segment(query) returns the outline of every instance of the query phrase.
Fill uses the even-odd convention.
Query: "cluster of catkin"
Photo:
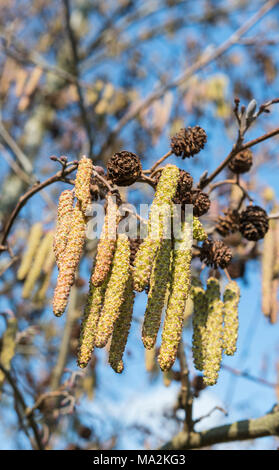
[[[56,262],[59,270],[53,301],[53,311],[56,316],[61,316],[64,312],[66,308],[71,288],[74,283],[76,271],[81,257],[85,240],[86,225],[87,221],[86,213],[88,205],[91,201],[91,197],[90,188],[93,171],[93,165],[92,160],[86,157],[82,157],[79,163],[75,183],[74,191],[66,190],[60,195],[58,208],[56,232],[54,238],[54,250]],[[74,197],[75,195],[76,201],[74,206]]]
[[[204,375],[204,383],[207,385],[214,385],[217,381],[222,359],[222,354],[231,355],[235,354],[238,334],[238,307],[240,296],[239,287],[235,281],[230,281],[225,287],[223,297],[223,301],[221,300],[219,279],[211,277],[207,281],[207,290],[203,289],[200,281],[192,282],[191,295],[194,307],[193,316],[193,330],[192,347],[194,363],[197,370],[202,371]]]
[[[148,296],[142,331],[142,340],[145,348],[151,350],[155,346],[163,312],[165,308],[165,317],[162,332],[162,339],[158,359],[161,370],[166,371],[170,369],[175,361],[182,333],[186,300],[189,294],[191,282],[191,261],[192,257],[191,236],[191,224],[183,223],[180,236],[176,240],[172,235],[172,231],[167,232],[166,228],[173,215],[173,206],[172,201],[177,189],[179,178],[179,170],[176,166],[168,165],[162,171],[150,211],[148,225],[148,235],[140,247],[135,258],[133,274],[134,289],[139,292],[148,287]],[[194,218],[193,237],[202,240],[206,238],[206,234],[198,219]]]
[[[39,222],[33,225],[30,230],[26,249],[17,273],[17,280],[24,281],[22,293],[22,297],[26,299],[30,298],[39,303],[44,301],[51,278],[55,262],[53,248],[53,232],[51,231],[44,233],[42,224]],[[35,294],[34,292],[35,286],[36,287]]]

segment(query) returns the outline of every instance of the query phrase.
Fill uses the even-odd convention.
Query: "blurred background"
[[[207,131],[207,143],[203,151],[193,159],[179,160],[173,156],[169,161],[190,172],[196,183],[205,170],[212,171],[228,154],[237,138],[237,125],[233,110],[235,96],[245,106],[254,98],[259,105],[279,96],[278,78],[279,8],[276,1],[216,0],[151,0],[147,1],[127,0],[58,0],[7,0],[0,5],[0,222],[2,229],[21,195],[36,182],[50,177],[60,169],[59,164],[48,157],[65,155],[72,161],[85,154],[105,168],[106,161],[114,152],[125,149],[139,155],[145,170],[169,150],[169,138],[182,127],[200,125]],[[0,347],[7,341],[11,358],[10,373],[17,389],[6,380],[1,382],[0,415],[0,449],[30,449],[34,444],[17,392],[24,398],[26,406],[33,407],[32,417],[41,430],[45,449],[153,449],[161,446],[181,428],[184,413],[176,406],[181,383],[176,378],[177,363],[172,374],[164,375],[158,369],[151,353],[146,356],[141,340],[141,326],[146,300],[146,294],[137,295],[134,317],[125,355],[125,370],[119,377],[107,364],[107,350],[97,350],[86,371],[77,370],[76,359],[80,320],[86,296],[92,259],[96,251],[96,242],[88,240],[79,275],[71,295],[67,316],[54,319],[51,304],[57,273],[56,267],[42,274],[34,291],[27,299],[22,299],[22,282],[17,280],[17,272],[31,227],[41,221],[45,230],[54,228],[59,193],[70,186],[62,182],[51,185],[30,199],[21,211],[9,236],[9,251],[3,251],[0,258]],[[202,418],[195,427],[200,430],[242,419],[255,418],[269,412],[279,399],[279,331],[275,313],[271,321],[261,313],[261,284],[262,243],[248,253],[236,240],[228,240],[234,251],[234,264],[230,274],[239,283],[241,290],[239,342],[236,356],[224,359],[217,386],[203,389],[191,362],[191,319],[186,322],[184,337],[194,394],[194,419]],[[242,179],[253,200],[269,212],[278,205],[278,138],[273,138],[253,148],[254,164],[251,172]],[[248,132],[249,141],[279,126],[279,114],[275,104],[270,114],[262,115]],[[211,209],[203,222],[209,226],[231,198],[231,188],[225,185],[211,195]],[[258,440],[214,445],[218,449],[277,449],[279,438],[269,437]],[[134,204],[151,202],[154,190],[145,184],[137,183],[121,192],[124,199]],[[245,30],[226,43],[232,34],[245,25]],[[205,268],[201,277],[205,280],[209,270]]]

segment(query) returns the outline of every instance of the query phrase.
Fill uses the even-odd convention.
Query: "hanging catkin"
[[[23,286],[22,297],[26,299],[30,297],[31,294],[36,282],[41,274],[43,266],[49,253],[52,248],[53,240],[53,232],[48,232],[44,237],[40,245],[37,250],[33,263],[26,279]]]
[[[143,291],[148,284],[157,250],[160,245],[164,235],[164,222],[166,222],[166,217],[170,216],[171,212],[170,209],[172,204],[172,200],[176,192],[178,182],[180,173],[178,168],[173,165],[168,165],[162,171],[161,176],[157,185],[156,191],[149,215],[148,228],[148,235],[141,245],[136,255],[134,263],[134,271],[133,275],[134,281],[134,286],[135,290],[140,292]]]
[[[183,236],[182,243],[176,242],[173,259],[173,265],[171,286],[171,290],[168,302],[162,335],[162,341],[158,360],[160,367],[163,371],[170,369],[175,361],[179,344],[181,338],[183,326],[183,321],[185,305],[186,300],[189,294],[191,279],[191,265],[192,251],[189,245],[189,234],[184,224],[183,229]]]
[[[5,369],[9,371],[11,367],[11,361],[15,354],[16,343],[17,323],[17,319],[13,316],[9,316],[7,320],[7,326],[5,331],[2,337],[2,342],[0,356],[0,363]],[[4,371],[0,370],[0,389],[5,379]]]
[[[110,276],[108,282],[104,300],[104,305],[100,315],[95,341],[95,345],[98,347],[104,347],[112,333],[114,324],[120,313],[121,307],[124,300],[125,291],[129,280],[130,254],[130,245],[128,237],[124,234],[119,234],[116,245],[116,248],[112,263],[112,267]]]
[[[41,237],[43,233],[43,228],[41,222],[34,224],[31,229],[29,235],[27,243],[27,248],[25,252],[18,271],[17,276],[18,280],[23,280],[29,272],[33,259],[35,255],[40,242]]]
[[[86,211],[91,200],[90,186],[93,172],[93,165],[92,160],[84,156],[83,156],[79,162],[75,183],[75,195],[80,203],[80,208],[86,216]]]
[[[47,254],[47,258],[46,258],[42,268],[43,275],[43,279],[35,295],[34,301],[42,302],[45,300],[47,291],[50,283],[53,270],[55,263],[55,257],[54,253],[53,246],[49,246],[49,250]]]
[[[192,285],[191,291],[191,295],[193,300],[194,307],[193,318],[193,327],[192,348],[194,365],[197,370],[202,371],[203,367],[206,345],[206,328],[208,308],[206,294],[204,290],[201,285]]]
[[[264,315],[269,316],[270,314],[272,303],[272,280],[273,276],[274,252],[274,231],[272,228],[272,222],[269,222],[269,229],[265,236],[263,241],[262,264],[262,311]]]
[[[151,275],[150,283],[150,287],[148,295],[148,300],[144,320],[142,332],[142,340],[145,348],[152,349],[155,345],[158,332],[160,327],[162,311],[164,307],[168,285],[170,266],[172,243],[170,239],[164,239],[156,255],[154,264]]]
[[[222,355],[222,343],[223,321],[223,303],[220,299],[220,289],[219,282],[216,278],[210,277],[207,282],[207,286],[206,295],[208,303],[208,314],[206,328],[206,343],[203,363],[204,377],[204,383],[207,385],[214,385],[217,381],[221,363]]]
[[[92,285],[90,280],[89,287],[89,291],[83,317],[81,328],[79,349],[78,352],[78,360],[77,360],[79,367],[84,368],[86,367],[91,358],[94,347],[95,337],[100,314],[103,304],[105,291],[106,287],[106,282],[100,287],[96,287]]]
[[[116,373],[120,373],[124,370],[124,366],[122,358],[126,345],[131,324],[132,318],[134,300],[135,294],[133,291],[133,283],[132,276],[130,273],[124,296],[124,301],[121,306],[119,315],[114,324],[109,353],[109,363]]]
[[[193,217],[193,238],[198,241],[203,241],[207,239],[208,237],[202,224],[198,218],[197,217]]]
[[[238,335],[238,327],[239,323],[238,314],[238,305],[240,297],[240,291],[238,286],[235,281],[231,281],[226,285],[223,297],[224,309],[223,343],[223,350],[226,355],[233,355],[236,351],[236,347]]]
[[[107,277],[110,270],[116,244],[116,231],[118,219],[118,208],[116,203],[113,197],[108,197],[107,212],[105,216],[103,227],[99,243],[98,243],[96,259],[95,268],[92,275],[92,284],[97,287],[101,285]]]
[[[63,264],[62,264],[59,272],[53,300],[53,311],[56,316],[61,316],[65,311],[72,284],[73,285],[75,277],[75,273],[80,260],[85,239],[86,219],[80,207],[79,201],[78,200],[73,211],[73,215],[71,227],[68,238],[68,242],[63,255]]]
[[[72,190],[66,190],[61,193],[59,200],[57,214],[57,220],[56,231],[54,237],[53,250],[54,248],[55,257],[58,269],[68,240],[68,236],[70,231],[73,213],[74,195]]]

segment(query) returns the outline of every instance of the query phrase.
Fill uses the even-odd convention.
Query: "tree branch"
[[[268,436],[274,436],[279,435],[279,411],[277,406],[274,410],[262,417],[255,419],[239,421],[234,423],[213,428],[209,430],[198,433],[195,432],[189,433],[182,431],[176,435],[173,439],[165,444],[161,449],[176,450],[180,450],[193,449],[210,446],[215,444],[234,441],[239,441],[258,438]]]

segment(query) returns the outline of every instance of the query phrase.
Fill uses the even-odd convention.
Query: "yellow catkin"
[[[96,287],[92,285],[91,280],[89,286],[89,291],[85,308],[81,327],[80,342],[78,353],[78,358],[77,362],[80,368],[85,368],[89,362],[91,358],[94,347],[95,339],[96,332],[100,314],[103,304],[106,286],[105,282],[101,287]]]
[[[119,373],[123,372],[124,366],[122,357],[125,349],[132,320],[133,307],[135,294],[133,291],[133,283],[131,273],[130,275],[124,295],[124,301],[121,306],[119,315],[117,319],[114,324],[109,353],[109,363],[115,372]]]
[[[203,241],[207,239],[208,237],[202,224],[198,218],[197,217],[193,217],[193,238],[198,241]]]
[[[109,273],[115,249],[116,243],[116,227],[118,219],[118,211],[117,204],[113,200],[109,198],[108,201],[108,207],[99,243],[98,243],[96,259],[95,268],[92,275],[92,284],[97,287],[101,285],[107,277]]]
[[[104,347],[108,341],[112,333],[114,324],[120,313],[122,304],[124,300],[125,291],[129,280],[130,256],[130,245],[128,237],[124,234],[119,234],[117,241],[116,248],[112,264],[111,273],[108,282],[104,300],[104,304],[99,321],[95,341],[95,345],[98,347]]]
[[[207,285],[206,295],[208,303],[208,313],[206,329],[206,343],[203,367],[204,373],[204,383],[207,385],[214,385],[217,381],[222,359],[222,343],[223,321],[223,303],[220,299],[220,288],[219,281],[215,278],[208,278]]]
[[[32,292],[36,282],[40,276],[42,272],[43,266],[48,256],[49,252],[52,247],[53,241],[53,232],[48,232],[44,237],[39,247],[38,246],[37,252],[30,270],[26,279],[23,286],[22,297],[25,298],[29,298]]]
[[[240,292],[239,287],[235,281],[231,281],[226,285],[223,297],[224,309],[224,315],[223,338],[223,350],[226,355],[233,355],[236,351],[236,349],[238,334],[239,319],[238,318],[238,307],[240,296]]]
[[[269,316],[271,311],[272,305],[272,289],[273,269],[275,253],[274,235],[273,224],[270,220],[269,229],[265,236],[263,241],[262,264],[262,311],[264,315]]]
[[[208,314],[207,305],[207,299],[206,294],[204,290],[201,285],[196,285],[191,287],[191,294],[193,301],[194,306],[193,319],[193,327],[192,348],[194,365],[197,370],[202,371],[203,367],[205,353],[206,339],[206,334],[207,312]]]
[[[81,209],[85,215],[86,211],[91,200],[90,188],[93,171],[93,165],[92,160],[84,156],[83,156],[79,162],[75,183],[75,195],[80,204]]]
[[[182,335],[185,304],[190,291],[191,277],[191,266],[192,250],[184,245],[187,233],[183,227],[183,235],[182,244],[175,247],[173,258],[173,265],[171,285],[171,290],[168,302],[162,335],[162,341],[158,359],[161,370],[165,371],[171,368],[175,361],[180,340]]]
[[[85,239],[86,219],[82,210],[81,210],[79,201],[78,200],[73,211],[73,215],[71,227],[68,238],[68,242],[64,252],[62,265],[59,272],[53,300],[53,311],[56,316],[61,316],[65,311],[71,288],[74,282],[76,269],[77,269],[81,256]]]
[[[145,368],[147,372],[151,373],[155,373],[158,367],[155,358],[156,360],[156,347],[153,348],[149,350],[147,349],[145,349]]]
[[[43,302],[45,300],[47,291],[50,283],[53,270],[55,263],[55,259],[54,252],[52,247],[50,247],[50,249],[42,269],[44,274],[42,282],[36,293],[35,297],[35,301]]]
[[[17,276],[18,280],[23,280],[29,272],[33,259],[35,255],[41,239],[43,232],[43,228],[41,223],[35,223],[32,227],[30,231],[27,243],[27,248],[25,252],[18,271]]]
[[[156,191],[153,202],[150,209],[148,224],[148,236],[141,245],[135,257],[133,277],[134,279],[134,289],[140,292],[143,291],[148,284],[150,277],[156,253],[162,241],[164,234],[164,223],[165,219],[170,213],[169,209],[171,208],[173,198],[176,192],[178,182],[180,173],[178,168],[174,165],[170,165],[165,167],[162,171],[160,179],[157,185]]]
[[[59,268],[62,257],[66,247],[71,226],[73,211],[74,195],[72,190],[66,190],[61,193],[59,200],[57,214],[57,222],[56,229],[54,237],[53,250],[54,248],[55,257],[58,268]]]
[[[8,317],[7,322],[7,327],[2,337],[2,343],[0,355],[0,363],[6,370],[10,370],[11,366],[11,361],[15,354],[16,343],[17,323],[16,317],[12,316],[13,317]],[[0,388],[5,380],[5,374],[0,369]]]
[[[158,332],[160,327],[162,311],[164,307],[166,294],[168,286],[172,245],[171,240],[165,239],[157,252],[151,275],[150,283],[150,287],[148,295],[148,300],[144,320],[142,332],[142,340],[145,348],[152,349],[155,345]]]

